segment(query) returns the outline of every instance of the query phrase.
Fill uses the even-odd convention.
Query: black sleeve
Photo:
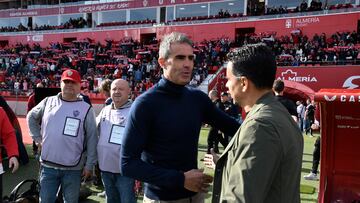
[[[298,117],[298,115],[296,105],[292,100],[288,100],[288,110],[290,114],[291,115],[297,117]]]

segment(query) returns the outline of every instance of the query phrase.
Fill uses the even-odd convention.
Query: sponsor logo
[[[146,7],[148,6],[148,0],[143,0],[143,6]]]
[[[84,6],[79,8],[79,13],[85,13],[97,11],[101,11],[110,10],[119,9],[128,8],[130,5],[130,3],[116,3],[112,4],[103,4],[88,6]]]
[[[339,101],[343,103],[347,103],[345,102],[352,103],[356,103],[356,102],[360,103],[360,95],[334,95],[332,96],[324,95],[324,99],[329,102],[333,102],[334,101],[338,98]]]
[[[360,79],[360,75],[358,76],[352,76],[346,79],[344,82],[342,87],[344,88],[351,89],[355,89],[359,87],[360,85],[360,80],[357,79]],[[358,80],[358,84],[354,84],[353,82],[354,80]]]
[[[36,11],[23,11],[25,12],[18,11],[20,12],[15,12],[9,13],[10,18],[11,17],[26,16],[34,16],[38,15],[38,12]]]
[[[309,25],[310,24],[316,24],[320,22],[320,19],[317,17],[310,17],[308,18],[300,18],[295,20],[295,27],[305,27]]]
[[[28,42],[32,41],[37,42],[42,42],[43,40],[43,35],[32,35],[34,36],[29,35],[25,37],[27,38],[26,41]]]
[[[276,79],[287,80],[297,82],[302,82],[308,83],[317,82],[317,81],[316,77],[309,75],[303,75],[299,76],[298,73],[290,69],[287,69],[287,70],[281,73],[281,77],[279,77]]]
[[[355,103],[353,102],[359,102],[360,104],[360,94],[359,96],[351,95],[341,95],[340,97],[340,101],[343,102],[347,102],[351,103],[351,102]]]
[[[35,42],[42,42],[43,40],[43,35],[34,35],[33,37],[32,35],[32,40]]]
[[[73,113],[73,114],[76,118],[80,113],[78,110],[74,110]]]
[[[324,95],[324,99],[327,101],[334,101],[335,100],[337,96],[335,95],[330,98],[326,95]]]
[[[291,28],[292,26],[292,20],[291,19],[287,19],[285,22],[285,28]]]
[[[311,18],[306,18],[296,19],[296,23],[298,24],[309,23],[316,23],[320,22],[320,19],[317,17],[309,17]]]

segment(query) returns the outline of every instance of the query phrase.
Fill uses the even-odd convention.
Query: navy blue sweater
[[[198,141],[202,123],[207,123],[229,134],[234,134],[240,125],[236,121],[214,106],[206,94],[198,90],[191,88],[177,85],[163,78],[152,88],[136,99],[131,108],[130,115],[126,125],[124,137],[121,152],[120,168],[123,175],[145,182],[145,194],[148,198],[158,200],[174,200],[193,196],[195,193],[189,191],[184,188],[184,172],[197,168],[197,159]]]

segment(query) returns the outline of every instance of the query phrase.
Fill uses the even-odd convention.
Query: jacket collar
[[[249,119],[265,105],[275,101],[274,96],[272,92],[268,92],[258,99],[247,115],[243,123],[245,123],[247,119]],[[224,156],[231,149],[236,139],[232,138],[234,139],[231,139],[220,158]],[[235,136],[239,134],[241,130],[242,126],[243,125],[241,125],[238,130],[235,134]]]

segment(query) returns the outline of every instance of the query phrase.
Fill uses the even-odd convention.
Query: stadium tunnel
[[[303,101],[303,104],[306,105],[306,100],[309,99],[312,101],[314,100],[315,93],[316,93],[314,90],[307,86],[303,84],[297,82],[286,80],[284,80],[285,88],[284,92],[284,96],[285,96],[295,102],[298,101]],[[316,105],[315,115],[315,119],[319,121],[320,121],[320,111],[318,106]]]
[[[294,102],[298,101],[302,101],[304,102],[308,99],[314,100],[315,91],[313,90],[309,87],[303,84],[297,82],[286,80],[284,80],[285,85],[284,96],[294,101]]]

